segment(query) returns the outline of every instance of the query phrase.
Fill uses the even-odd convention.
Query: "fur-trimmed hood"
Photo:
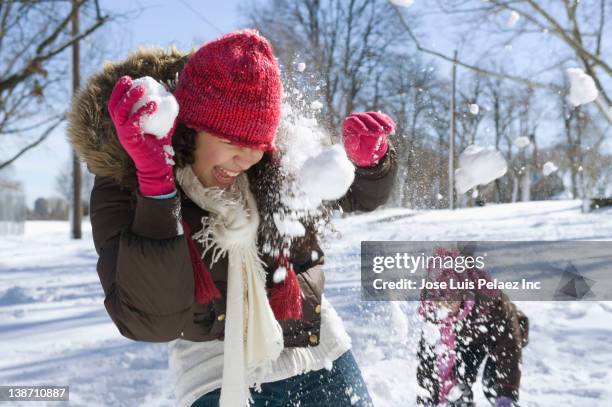
[[[87,83],[74,97],[69,115],[68,133],[70,141],[81,160],[85,162],[90,172],[101,177],[111,177],[123,188],[135,192],[137,188],[137,182],[135,165],[118,140],[113,123],[108,113],[107,104],[115,84],[120,77],[128,75],[134,78],[149,76],[167,85],[170,90],[174,89],[179,74],[192,52],[182,52],[174,48],[152,48],[133,51],[125,61],[106,63],[102,71],[92,76]],[[262,221],[260,225],[260,238],[278,248],[284,239],[280,236],[274,221],[274,214],[281,211],[280,187],[283,178],[277,160],[263,160],[248,170],[247,174],[260,211]],[[316,241],[314,224],[319,220],[319,215],[304,220],[307,231],[306,236],[293,239],[293,247]]]
[[[73,98],[68,120],[68,133],[70,141],[79,157],[86,163],[89,171],[98,176],[112,177],[123,187],[134,189],[136,185],[136,179],[134,163],[123,149],[117,138],[113,124],[107,109],[107,103],[117,79],[127,74],[133,78],[150,76],[172,87],[190,54],[176,49],[150,48],[152,49],[140,49],[131,53],[126,60],[118,62],[107,62],[102,71],[90,77],[87,83]]]

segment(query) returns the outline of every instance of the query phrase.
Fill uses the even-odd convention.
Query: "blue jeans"
[[[261,393],[251,388],[251,395],[254,402],[251,406],[260,407],[288,407],[292,406],[309,407],[322,407],[326,406],[341,407],[347,406],[372,407],[373,405],[360,371],[360,370],[350,350],[333,362],[332,370],[323,369],[306,373],[283,380],[261,384]],[[191,407],[219,407],[220,388],[201,396]]]

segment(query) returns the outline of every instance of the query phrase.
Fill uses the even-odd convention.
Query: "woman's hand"
[[[132,87],[132,79],[128,76],[123,76],[116,83],[108,103],[108,110],[115,127],[118,138],[122,146],[135,163],[140,192],[147,196],[154,196],[168,194],[175,190],[174,176],[172,168],[174,164],[172,159],[173,155],[171,144],[174,126],[165,137],[159,138],[149,134],[145,134],[141,128],[141,117],[152,114],[157,110],[157,104],[153,101],[146,103],[135,112],[131,113],[136,102],[145,95],[145,90],[143,86]]]
[[[364,112],[360,113],[353,113],[344,120],[343,127],[343,139],[345,149],[350,160],[356,165],[362,167],[367,167],[375,165],[387,152],[388,148],[387,136],[395,132],[395,123],[387,114],[376,112]]]

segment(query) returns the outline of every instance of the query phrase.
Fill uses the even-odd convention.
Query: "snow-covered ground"
[[[167,362],[167,345],[134,342],[121,337],[103,308],[103,295],[95,269],[97,257],[93,247],[90,226],[85,224],[84,239],[76,242],[69,239],[69,224],[61,222],[27,222],[25,236],[0,237],[0,384],[29,384],[70,385],[70,406],[174,406],[170,373]],[[415,356],[420,327],[415,314],[416,303],[360,302],[360,240],[612,240],[612,211],[582,214],[577,200],[501,205],[453,211],[414,211],[402,209],[389,209],[337,220],[336,225],[342,238],[327,241],[326,260],[327,278],[326,295],[342,317],[353,340],[353,349],[377,406],[412,406],[415,402]],[[521,406],[610,406],[612,398],[612,303],[524,302],[518,305],[531,319],[530,343],[524,352]],[[478,405],[486,405],[478,386],[476,390]]]

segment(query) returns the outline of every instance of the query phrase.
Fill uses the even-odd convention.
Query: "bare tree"
[[[470,24],[470,30],[475,30],[487,34],[487,38],[497,38],[495,46],[510,46],[513,42],[531,35],[545,33],[555,40],[554,46],[559,48],[559,60],[547,61],[547,68],[542,71],[553,68],[568,60],[572,60],[580,65],[594,80],[601,95],[596,101],[599,111],[612,124],[611,98],[604,85],[612,78],[612,65],[609,55],[603,55],[606,48],[605,40],[610,37],[610,29],[606,25],[606,17],[610,7],[607,0],[587,0],[581,1],[563,0],[472,0],[437,0],[437,11],[447,16],[456,17],[453,21],[458,24]],[[532,78],[541,72],[522,72],[513,75],[503,71],[487,68],[478,62],[472,63],[460,60],[459,65],[479,73],[495,77],[514,81],[535,88],[542,88],[558,91],[562,90],[553,81],[538,81]],[[395,8],[404,27],[420,51],[451,62],[453,58],[435,49],[423,45],[399,8]],[[500,24],[497,18],[501,13],[513,14],[521,20],[515,24]],[[486,20],[487,24],[480,24]]]
[[[434,97],[441,85],[436,78],[435,66],[417,57],[399,54],[394,54],[391,59],[404,62],[387,67],[384,75],[382,97],[388,110],[392,111],[396,119],[396,134],[390,137],[399,158],[395,203],[404,206],[420,206],[417,201],[429,200],[430,191],[425,191],[423,185],[418,184],[419,172],[423,173],[424,169],[420,155],[430,136],[429,124],[426,116],[434,114]],[[426,177],[430,182],[432,174],[427,173]]]
[[[73,174],[72,161],[70,158],[60,170],[55,179],[55,191],[67,202],[71,202],[73,199]],[[81,178],[82,185],[81,194],[82,208],[87,209],[94,180],[94,176],[82,165]]]
[[[457,147],[458,151],[461,151],[471,144],[475,143],[478,130],[486,112],[480,108],[479,103],[483,95],[483,90],[482,81],[479,74],[470,73],[467,80],[460,81],[461,86],[458,87],[459,101],[457,111],[459,127],[458,132],[459,143]],[[476,106],[476,110],[472,110],[472,105]]]
[[[287,75],[296,75],[295,62],[306,62],[307,72],[320,79],[325,121],[331,134],[337,136],[342,119],[356,110],[380,108],[381,76],[387,66],[402,62],[391,59],[389,55],[394,45],[401,44],[405,33],[398,28],[397,17],[386,0],[271,0],[265,5],[260,5],[248,11],[248,19],[271,41]]]
[[[65,61],[65,51],[69,49],[74,42],[85,39],[109,21],[108,17],[101,14],[97,0],[79,0],[74,8],[70,2],[50,1],[9,1],[0,1],[0,119],[0,145],[5,146],[0,159],[0,169],[6,167],[47,138],[51,133],[64,119],[65,104],[57,107],[57,95],[63,92],[64,79],[67,75],[67,65]],[[72,17],[79,6],[83,10],[84,28],[76,35],[70,35],[68,28]]]
[[[558,191],[560,177],[541,183],[542,158],[550,153],[550,149],[540,150],[541,135],[538,130],[565,137],[557,149],[566,148],[559,163],[564,171],[574,167],[575,188],[594,189],[606,179],[604,169],[592,164],[587,172],[588,155],[606,162],[593,133],[605,137],[609,129],[593,122],[598,113],[593,105],[573,109],[565,104],[563,118],[569,117],[569,136],[563,132],[564,124],[552,102],[565,97],[568,86],[555,75],[556,69],[578,64],[593,77],[601,93],[599,109],[610,104],[605,87],[611,76],[607,68],[605,15],[612,9],[599,0],[563,1],[559,9],[553,0],[534,1],[526,0],[456,0],[429,2],[422,8],[415,4],[407,13],[382,0],[269,0],[248,10],[248,20],[271,39],[283,68],[284,79],[305,84],[309,100],[322,100],[324,107],[320,113],[329,133],[337,137],[342,118],[356,110],[381,110],[392,113],[397,122],[397,133],[391,139],[398,153],[399,170],[393,204],[416,207],[445,207],[450,104],[447,78],[442,78],[433,63],[415,54],[413,48],[450,62],[454,59],[441,52],[418,32],[418,23],[428,12],[445,16],[460,30],[465,27],[465,35],[457,36],[471,46],[463,48],[457,65],[463,67],[458,85],[458,153],[470,144],[491,142],[507,159],[510,169],[504,177],[478,191],[482,199],[506,202],[531,198],[535,182],[541,187],[548,182]],[[545,37],[555,49],[554,57],[530,69],[527,64],[515,66],[497,58],[498,50],[517,45],[535,35]],[[522,135],[532,141],[528,149],[518,149],[513,142]],[[519,21],[512,24],[507,23],[508,16],[517,14]],[[470,112],[470,104],[480,105],[478,115]],[[552,115],[545,117],[546,110],[556,110]],[[552,196],[540,191],[537,196]],[[472,43],[474,36],[480,42]]]
[[[562,165],[569,171],[571,183],[571,195],[575,198],[584,198],[595,193],[596,186],[601,184],[600,180],[606,177],[608,172],[605,164],[609,155],[601,152],[601,148],[606,138],[606,130],[600,127],[589,113],[579,108],[575,109],[568,106],[566,100],[561,100],[564,127],[563,135],[564,139],[560,148],[564,154]]]
[[[512,125],[518,117],[519,111],[520,95],[513,88],[509,87],[499,78],[493,77],[489,77],[486,82],[485,89],[485,96],[491,107],[491,117],[494,136],[494,145],[497,150],[501,150],[501,144],[502,140],[510,138],[509,134]],[[502,187],[502,180],[498,179],[494,182],[495,193],[494,201],[499,203],[506,200],[503,194]],[[512,156],[512,150],[508,148],[506,159],[511,162]]]

